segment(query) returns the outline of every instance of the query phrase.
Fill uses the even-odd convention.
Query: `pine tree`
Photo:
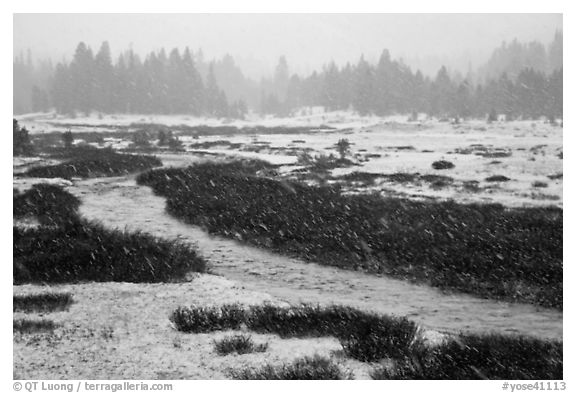
[[[77,47],[72,63],[70,65],[70,84],[71,89],[67,93],[72,99],[73,110],[78,110],[88,115],[95,107],[94,92],[95,94],[94,59],[91,49],[82,42]]]

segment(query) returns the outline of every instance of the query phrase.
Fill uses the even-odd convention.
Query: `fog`
[[[113,54],[131,47],[140,54],[163,47],[167,49],[188,46],[195,50],[202,48],[206,58],[219,57],[227,53],[233,56],[248,76],[257,77],[269,74],[282,54],[287,57],[291,71],[307,73],[333,60],[338,64],[357,61],[363,53],[368,60],[376,60],[385,47],[396,58],[403,58],[407,64],[419,68],[428,73],[435,72],[440,64],[464,71],[469,66],[477,66],[488,58],[493,50],[504,41],[519,40],[524,42],[534,40],[550,42],[556,29],[562,29],[562,14],[14,14],[14,55],[30,49],[35,58],[70,59],[78,42],[83,41],[96,50],[105,39],[110,43]]]

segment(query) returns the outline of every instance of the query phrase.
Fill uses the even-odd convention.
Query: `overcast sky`
[[[51,56],[54,60],[70,59],[78,42],[84,41],[96,52],[103,41],[109,41],[114,55],[130,46],[140,54],[163,47],[167,49],[188,46],[193,49],[202,48],[207,58],[218,57],[228,53],[237,58],[251,77],[272,68],[280,55],[286,55],[291,71],[308,72],[332,60],[340,64],[350,61],[356,62],[362,53],[369,59],[376,59],[384,48],[389,49],[393,58],[403,57],[409,65],[436,67],[438,63],[446,63],[454,68],[465,67],[469,61],[475,67],[486,60],[494,48],[517,37],[521,41],[539,40],[545,43],[551,42],[555,30],[562,29],[562,14],[14,14],[14,55],[30,48],[36,58]]]

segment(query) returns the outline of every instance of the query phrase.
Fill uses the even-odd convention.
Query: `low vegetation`
[[[255,344],[251,336],[240,334],[226,337],[214,343],[216,354],[223,356],[233,353],[241,355],[251,353],[264,352],[268,349],[268,344]]]
[[[409,357],[397,360],[393,366],[378,366],[371,373],[372,379],[446,379],[450,380],[459,379],[504,379],[523,380],[536,379],[559,380],[563,379],[563,353],[562,342],[541,340],[531,337],[495,335],[461,335],[450,340],[443,345],[431,348],[420,348]]]
[[[511,179],[505,176],[501,175],[492,175],[494,176],[487,177],[485,180],[485,181],[490,182],[506,182],[511,180]]]
[[[138,183],[151,186],[155,192],[167,198],[167,212],[187,222],[202,226],[209,231],[319,263],[391,276],[493,298],[534,303],[548,307],[562,308],[562,270],[563,228],[562,208],[507,209],[497,204],[460,204],[453,202],[422,202],[380,197],[376,195],[343,195],[337,187],[314,187],[303,184],[257,177],[257,171],[273,166],[258,162],[209,163],[182,169],[162,169],[140,174]]]
[[[106,229],[94,223],[79,220],[62,226],[22,229],[13,227],[14,284],[32,283],[62,283],[86,281],[155,282],[173,281],[183,278],[188,271],[205,271],[205,261],[186,245],[173,241],[162,240],[143,233],[133,233]]]
[[[532,187],[539,188],[546,188],[548,187],[548,183],[541,181],[535,181],[532,183]]]
[[[548,175],[547,177],[552,180],[564,179],[563,178],[563,173],[555,173],[557,174]]]
[[[181,279],[189,271],[203,272],[206,268],[205,261],[197,255],[193,249],[179,242],[159,239],[147,234],[105,229],[101,225],[83,220],[77,215],[78,199],[57,186],[39,185],[23,194],[16,193],[14,197],[15,216],[22,215],[36,215],[44,218],[44,225],[37,228],[27,228],[13,227],[13,276],[14,284],[32,283],[61,283],[87,281],[161,282]]]
[[[15,333],[28,334],[50,332],[52,332],[59,326],[51,320],[41,319],[37,320],[31,319],[17,319],[13,321],[13,332]]]
[[[332,306],[326,307],[303,304],[299,306],[281,307],[270,305],[253,306],[246,308],[238,304],[231,304],[218,307],[179,307],[170,317],[177,330],[190,333],[204,333],[218,330],[239,329],[242,325],[255,332],[277,334],[283,337],[314,337],[333,336],[339,339],[347,355],[362,361],[372,361],[391,356],[399,356],[407,354],[416,334],[417,328],[415,323],[406,319],[370,313],[344,306]]]
[[[80,204],[80,200],[73,195],[58,186],[46,184],[34,184],[32,188],[22,193],[15,191],[13,198],[13,216],[16,218],[21,218],[33,216],[38,218],[39,222],[44,225],[57,225],[73,221],[77,218],[77,210]]]
[[[60,311],[64,311],[68,309],[74,301],[70,293],[58,293],[48,292],[50,293],[23,295],[13,295],[13,312],[23,312],[27,313],[40,312],[44,313]]]
[[[365,362],[387,361],[374,368],[371,376],[375,379],[562,379],[563,353],[562,342],[545,340],[522,336],[489,334],[485,335],[463,334],[445,338],[442,342],[430,345],[423,341],[416,324],[408,319],[365,312],[351,307],[307,305],[280,307],[267,304],[247,307],[237,304],[230,304],[219,307],[179,307],[170,318],[178,330],[190,333],[205,333],[217,330],[238,329],[242,328],[261,333],[277,334],[283,337],[316,337],[333,336],[338,338],[346,356]],[[276,377],[287,380],[282,371],[287,366],[267,366],[260,370],[237,370],[235,375],[241,379],[266,379]],[[226,352],[234,352],[236,347],[252,349],[248,335],[239,335],[225,341]]]
[[[455,166],[452,162],[444,160],[439,160],[441,161],[434,161],[432,164],[432,168],[437,170],[441,170],[450,169],[454,168]]]
[[[28,130],[24,127],[21,128],[16,119],[13,119],[13,156],[31,156],[34,152],[34,148],[32,144]]]
[[[279,365],[267,365],[256,369],[252,367],[238,370],[231,370],[230,374],[234,379],[245,380],[341,380],[352,379],[352,373],[344,371],[336,364],[328,358],[316,355],[311,357],[306,357],[298,359],[289,364]]]
[[[150,156],[118,153],[109,148],[101,149],[86,146],[66,149],[55,149],[51,152],[51,156],[55,158],[61,158],[67,161],[60,164],[31,168],[24,175],[29,177],[52,178],[59,178],[70,179],[74,177],[89,178],[93,177],[114,176],[124,175],[129,173],[138,172],[157,167],[163,164],[158,158]]]

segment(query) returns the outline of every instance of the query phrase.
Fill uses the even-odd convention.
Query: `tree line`
[[[105,113],[172,114],[206,115],[217,117],[242,117],[247,109],[242,101],[229,102],[224,91],[219,87],[215,77],[213,67],[209,68],[207,76],[203,79],[198,71],[193,57],[188,47],[182,53],[177,49],[173,49],[168,55],[164,49],[148,54],[143,60],[131,50],[121,53],[116,62],[112,61],[109,45],[105,41],[94,56],[92,50],[83,43],[78,44],[71,64],[60,63],[56,66],[52,88],[53,105],[59,113],[89,112],[94,111]]]
[[[274,91],[263,93],[262,112],[288,115],[294,109],[310,106],[322,106],[331,111],[353,109],[363,115],[373,114],[381,116],[401,113],[425,113],[433,116],[454,118],[483,117],[491,113],[505,114],[507,118],[537,118],[544,116],[555,119],[562,117],[563,69],[559,68],[549,74],[530,68],[524,68],[512,79],[505,71],[497,78],[491,78],[482,83],[473,83],[468,79],[451,76],[446,67],[442,67],[433,78],[425,76],[419,71],[414,72],[401,61],[392,59],[386,49],[376,64],[371,64],[362,57],[356,64],[339,67],[333,63],[305,78],[294,75],[277,84]]]
[[[242,118],[249,109],[265,114],[288,115],[303,107],[321,106],[329,110],[354,110],[361,114],[386,115],[400,113],[425,113],[433,116],[458,118],[484,117],[491,113],[505,114],[509,118],[562,117],[562,35],[559,31],[547,50],[539,43],[520,44],[515,41],[497,48],[485,66],[480,68],[476,76],[470,73],[464,77],[443,67],[433,76],[424,75],[419,71],[413,71],[400,60],[394,60],[386,49],[374,65],[361,57],[358,62],[341,66],[331,63],[307,76],[291,74],[285,57],[281,57],[273,75],[257,82],[245,77],[230,55],[224,56],[221,60],[206,62],[201,50],[194,53],[187,48],[183,51],[160,49],[141,58],[131,50],[124,51],[113,61],[108,43],[104,42],[95,55],[85,43],[79,43],[71,62],[63,61],[54,66],[49,61],[33,65],[29,55],[14,59],[14,113],[55,110],[67,114],[96,112],[107,113],[167,114],[207,115],[215,117]]]

